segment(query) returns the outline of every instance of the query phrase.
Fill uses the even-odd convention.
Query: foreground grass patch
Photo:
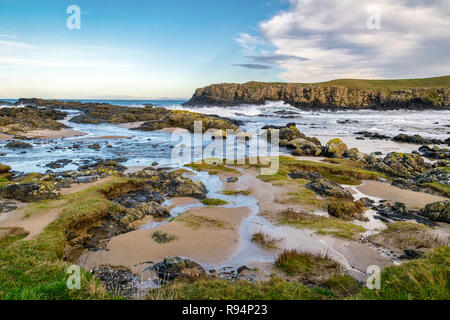
[[[111,298],[102,285],[88,272],[81,268],[81,290],[69,290],[65,284],[69,275],[65,272],[70,263],[63,261],[67,236],[71,230],[78,228],[103,217],[114,204],[106,199],[105,194],[130,182],[126,179],[120,178],[115,178],[106,183],[77,193],[65,196],[66,205],[59,217],[48,226],[37,238],[27,241],[9,241],[4,245],[0,246],[0,299],[102,299]],[[36,214],[47,207],[52,207],[52,203],[47,202],[39,204],[32,204],[28,209],[30,215]]]
[[[228,202],[224,200],[218,199],[214,199],[209,198],[201,200],[201,203],[208,206],[220,206],[228,204]]]
[[[298,250],[285,250],[279,254],[275,262],[275,266],[289,275],[295,276],[299,275],[306,278],[324,277],[328,278],[334,274],[340,274],[341,268],[339,264],[326,256],[296,251]]]
[[[205,171],[209,173],[209,174],[230,173],[237,174],[235,175],[240,175],[240,172],[237,170],[224,165],[222,160],[217,160],[215,164],[213,161],[206,161],[205,160],[201,163],[191,163],[184,166],[189,167],[197,171]]]
[[[412,248],[433,248],[448,245],[448,241],[431,233],[431,229],[425,225],[417,223],[407,222],[396,222],[387,224],[387,228],[380,233],[372,236],[370,238],[372,242],[379,243],[383,245],[391,245],[397,248],[403,249]]]
[[[366,228],[334,218],[327,218],[313,215],[302,212],[298,212],[288,209],[280,212],[277,216],[277,222],[280,224],[284,224],[316,230],[318,234],[329,235],[350,239],[356,239],[359,233],[364,232]]]
[[[264,282],[251,283],[246,281],[210,280],[205,279],[197,281],[193,283],[183,282],[178,282],[156,289],[150,291],[147,297],[148,300],[322,300],[333,295],[328,290],[316,288],[309,288],[301,284],[293,282],[288,282],[280,278],[274,277],[270,281]]]
[[[381,273],[381,290],[370,290],[364,287],[356,297],[359,299],[400,300],[450,300],[450,248],[447,246],[434,249],[423,258],[399,265],[387,268]]]

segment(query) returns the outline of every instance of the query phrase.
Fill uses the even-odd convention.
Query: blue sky
[[[364,78],[402,78],[450,74],[448,57],[450,37],[448,0],[423,1],[383,0],[378,1],[354,0],[339,1],[325,0],[213,0],[151,0],[147,1],[43,0],[0,0],[0,98],[36,97],[53,98],[121,98],[128,99],[189,98],[195,89],[212,83],[257,81],[283,81],[302,82],[319,81],[345,77]],[[78,5],[81,10],[81,30],[69,30],[66,26],[67,15],[66,10],[69,5]],[[366,26],[368,15],[367,7],[374,2],[379,5],[382,29],[369,31]]]

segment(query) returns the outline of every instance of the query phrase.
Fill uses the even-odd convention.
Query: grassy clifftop
[[[374,80],[352,79],[339,79],[325,82],[317,83],[317,85],[326,86],[341,86],[353,89],[363,89],[386,90],[401,90],[417,88],[450,88],[450,76],[443,76],[441,77],[413,79],[384,80]]]
[[[417,109],[450,109],[450,76],[432,78],[396,80],[368,80],[344,79],[318,83],[312,83],[250,82],[242,84],[227,83],[221,84],[215,84],[202,88],[197,89],[190,101],[185,104],[190,105],[217,105],[262,104],[267,101],[283,101],[299,108],[310,109],[326,108],[333,109],[356,109],[360,108],[383,109],[396,109],[400,108]]]

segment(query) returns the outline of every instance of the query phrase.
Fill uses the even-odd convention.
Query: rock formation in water
[[[442,86],[425,87],[427,82],[423,82],[424,87],[403,87],[387,81],[383,87],[379,86],[361,85],[357,87],[337,85],[333,84],[311,84],[251,82],[243,84],[216,84],[197,89],[186,105],[219,105],[224,106],[242,104],[263,104],[267,101],[283,101],[295,107],[305,109],[383,109],[396,109],[400,108],[417,109],[450,109],[450,88],[448,84],[450,77],[442,77]]]

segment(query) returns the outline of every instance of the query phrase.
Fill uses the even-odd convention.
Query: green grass
[[[327,290],[318,288],[309,288],[301,284],[294,282],[289,282],[277,277],[272,277],[269,281],[263,282],[252,283],[245,281],[237,281],[202,279],[193,283],[183,282],[178,282],[156,289],[151,290],[146,299],[151,300],[322,300],[333,296],[331,292]]]
[[[129,182],[125,179],[116,178],[104,184],[89,188],[83,191],[66,196],[67,205],[58,218],[45,228],[43,232],[33,240],[25,241],[10,241],[4,246],[0,247],[0,299],[105,299],[112,298],[98,280],[94,279],[90,273],[81,269],[81,290],[69,290],[66,286],[67,277],[66,270],[70,263],[63,261],[67,235],[70,231],[96,221],[105,215],[114,205],[105,198],[105,192],[109,192]],[[38,211],[45,209],[50,203],[46,202],[41,204],[32,204],[30,208],[34,208]],[[36,213],[32,211],[28,212],[31,216]]]
[[[300,275],[306,277],[317,274],[326,274],[333,273],[340,274],[340,265],[326,256],[318,255],[305,252],[300,252],[296,250],[285,250],[279,254],[275,262],[275,266],[289,275]]]
[[[327,218],[309,214],[302,212],[297,212],[289,209],[280,212],[277,216],[277,223],[289,225],[302,228],[306,228],[314,230],[319,234],[326,235],[331,235],[337,237],[349,239],[356,239],[360,233],[365,231],[364,227],[347,222],[334,218]]]
[[[251,194],[251,192],[247,190],[225,190],[227,191],[223,191],[222,194],[231,196],[236,195],[242,195],[247,196]]]
[[[266,234],[262,233],[263,232],[259,232],[254,234],[253,233],[251,240],[259,245],[264,248],[269,249],[275,249],[277,248],[277,244],[281,241],[276,239],[275,239]]]
[[[450,286],[449,282],[450,276],[450,246],[437,248],[430,252],[423,258],[411,261],[398,266],[393,266],[385,269],[381,274],[381,290],[370,290],[364,287],[355,298],[362,299],[393,300],[450,300]]]
[[[288,180],[289,179],[288,174],[295,171],[318,172],[326,178],[339,184],[356,185],[361,184],[361,180],[376,180],[381,177],[386,177],[382,174],[376,172],[363,169],[364,164],[357,161],[345,159],[346,160],[336,159],[328,160],[333,163],[318,162],[303,160],[298,160],[292,157],[284,156],[280,156],[280,167],[276,175],[268,176],[258,176],[258,178],[264,181],[269,182]]]
[[[228,202],[224,200],[220,199],[214,199],[209,198],[201,200],[201,203],[208,206],[220,206],[228,204]]]
[[[379,242],[383,245],[389,244],[401,249],[414,248],[433,248],[448,245],[448,241],[443,238],[431,233],[431,228],[419,223],[405,222],[396,222],[392,223],[388,223],[387,228],[380,233],[371,236],[371,240],[374,242]]]
[[[450,197],[450,186],[438,183],[424,183],[423,186],[425,186],[429,187],[434,190],[439,192],[443,195]]]
[[[347,87],[353,89],[364,89],[385,90],[389,90],[419,88],[450,88],[450,76],[443,76],[441,77],[424,78],[416,79],[409,79],[387,80],[375,80],[353,79],[340,79],[324,82],[317,83],[318,85],[329,86],[342,86]]]
[[[209,228],[224,229],[230,228],[229,224],[225,221],[208,217],[197,215],[192,215],[194,214],[190,215],[186,215],[180,216],[174,219],[176,221],[180,221],[185,222],[186,226],[191,228],[197,230],[203,227]]]
[[[223,164],[225,162],[222,160],[216,160],[217,163],[207,163],[210,161],[206,160],[205,160],[201,163],[191,163],[184,166],[189,167],[197,171],[205,171],[211,174],[228,173],[232,173],[238,175],[242,174],[237,170],[232,168],[231,168]]]

